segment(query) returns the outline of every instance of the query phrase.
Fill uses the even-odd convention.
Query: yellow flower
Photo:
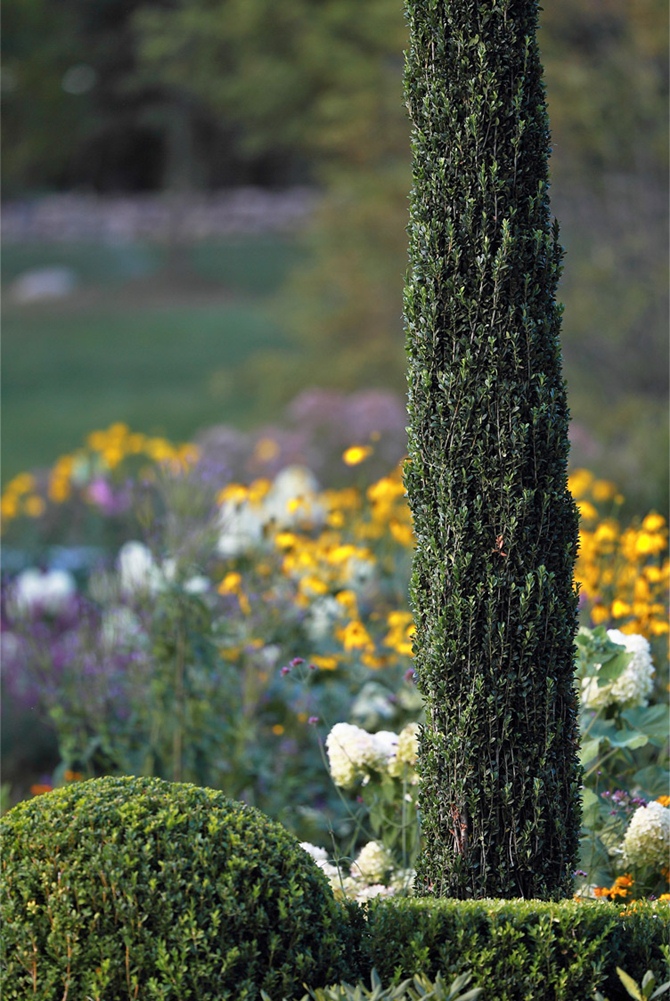
[[[645,555],[651,554],[662,551],[664,547],[664,541],[659,536],[645,531],[639,532],[635,541],[635,549],[638,554]]]
[[[240,573],[236,572],[229,572],[222,580],[217,589],[220,594],[237,594],[241,587],[242,578]]]
[[[0,502],[0,512],[3,518],[8,520],[16,517],[18,510],[18,501],[16,497],[8,493],[4,493]]]
[[[35,477],[29,473],[22,473],[19,474],[11,480],[7,487],[7,491],[18,495],[28,493],[35,489]]]
[[[372,446],[365,446],[355,445],[346,449],[342,456],[343,461],[348,465],[351,466],[357,465],[364,461],[373,451]]]
[[[284,734],[285,730],[284,726],[280,724],[276,724],[272,726],[272,733],[278,736]]]
[[[414,533],[411,524],[403,524],[393,518],[389,523],[389,528],[394,539],[402,546],[409,547],[414,545]]]
[[[280,451],[280,446],[273,438],[265,437],[258,440],[254,448],[253,457],[256,461],[263,463],[268,462],[276,458]]]
[[[340,564],[346,561],[360,552],[356,547],[350,544],[345,545],[341,545],[333,547],[328,554],[328,561],[334,564]]]
[[[598,503],[602,503],[611,500],[617,496],[617,488],[612,482],[604,480],[596,480],[591,487],[591,493],[594,500]]]
[[[360,658],[362,663],[367,667],[374,670],[377,670],[388,665],[388,658],[375,655],[367,652],[363,652]]]
[[[153,438],[148,441],[145,447],[146,454],[156,462],[162,462],[174,458],[174,449],[166,440],[159,438]]]
[[[260,478],[253,481],[249,488],[249,499],[252,504],[256,504],[260,503],[269,491],[272,485],[270,480],[264,478]]]
[[[37,495],[33,495],[25,498],[24,505],[26,514],[30,517],[40,517],[44,512],[46,507],[45,503],[41,497]]]
[[[617,539],[619,527],[617,522],[612,519],[608,519],[599,523],[595,530],[595,539],[597,543],[612,543]]]
[[[347,652],[356,649],[362,649],[368,647],[373,647],[372,640],[363,623],[359,620],[353,620],[344,627],[338,630],[337,634]]]
[[[644,519],[642,523],[642,527],[645,531],[653,533],[660,531],[666,527],[666,523],[665,518],[655,512],[650,512]]]
[[[336,600],[351,614],[355,613],[357,609],[357,597],[355,592],[349,589],[345,589],[338,592],[335,596]]]
[[[124,456],[123,448],[116,444],[109,444],[101,452],[102,457],[107,466],[111,469],[115,468],[122,460]]]
[[[577,505],[581,518],[587,520],[596,520],[598,516],[597,510],[593,504],[587,500],[579,500]]]
[[[594,481],[594,477],[592,473],[585,469],[579,469],[570,475],[568,482],[568,488],[575,499],[579,499],[585,495],[591,487]]]
[[[329,589],[328,585],[320,578],[313,574],[309,574],[299,580],[299,590],[306,595],[321,595],[327,593]]]
[[[238,483],[231,483],[222,489],[217,495],[216,499],[218,504],[222,504],[226,501],[231,501],[236,504],[244,502],[248,497],[248,488]]]
[[[295,547],[299,541],[298,536],[290,532],[278,532],[274,537],[275,545],[280,549],[290,549]]]
[[[610,618],[609,608],[602,605],[595,605],[591,610],[591,617],[594,624],[597,625],[607,622]]]
[[[318,668],[325,670],[334,670],[338,667],[339,659],[335,656],[329,656],[315,655],[311,657],[311,663]],[[306,720],[307,716],[306,714],[300,713],[297,717],[302,721]]]

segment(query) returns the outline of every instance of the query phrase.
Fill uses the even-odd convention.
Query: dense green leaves
[[[285,829],[244,804],[233,802],[217,791],[153,779],[108,777],[74,784],[18,805],[2,819],[3,935],[2,997],[10,1001],[22,1001],[27,997],[48,1001],[55,997],[208,999],[256,998],[261,987],[279,992],[298,990],[307,979],[317,986],[349,974],[346,915],[335,902],[320,870]]]
[[[405,477],[417,538],[412,586],[418,683],[429,705],[422,744],[422,812],[426,846],[418,877],[425,892],[462,897],[495,896],[554,897],[569,893],[578,831],[576,698],[572,682],[576,600],[571,577],[577,542],[577,516],[566,482],[568,417],[558,341],[560,310],[555,298],[562,252],[548,206],[548,126],[536,36],[537,4],[483,4],[410,2],[406,94],[413,126],[414,183],[410,208],[410,260],[405,299],[409,381],[409,460]]]
[[[451,975],[472,969],[474,985],[482,987],[487,1001],[527,1001],[534,998],[550,1001],[590,998],[597,987],[613,1001],[623,1001],[616,969],[619,965],[640,981],[650,968],[659,979],[666,979],[664,953],[667,949],[668,905],[639,902],[628,910],[620,903],[563,901],[559,903],[513,900],[468,901],[397,899],[393,901],[374,901],[369,905],[363,943],[368,962],[376,968],[383,981],[396,983],[419,972],[433,977],[439,969]]]

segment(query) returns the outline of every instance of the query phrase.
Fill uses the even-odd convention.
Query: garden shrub
[[[567,488],[568,412],[559,341],[561,310],[555,299],[563,254],[550,215],[548,170],[549,134],[537,34],[537,0],[516,3],[407,0],[410,33],[404,89],[412,123],[413,187],[410,199],[409,262],[404,301],[409,367],[407,492],[417,538],[411,586],[417,683],[427,702],[419,754],[420,798],[425,845],[417,866],[417,891],[438,896],[560,899],[571,894],[580,822],[577,705],[573,679],[577,600],[572,578],[578,539],[578,512]]]
[[[335,902],[324,876],[295,839],[281,826],[249,806],[229,800],[221,792],[152,778],[106,777],[66,786],[16,806],[0,822],[3,840],[2,875],[3,970],[2,996],[5,1001],[87,999],[92,1001],[170,999],[174,1001],[257,998],[260,990],[297,993],[305,982],[318,986],[349,976],[346,912]]]
[[[433,979],[439,971],[447,978],[473,970],[473,985],[484,987],[487,1001],[560,1001],[591,998],[597,988],[611,1001],[622,1001],[627,996],[616,973],[617,965],[639,982],[649,968],[659,980],[667,980],[668,940],[670,909],[665,902],[624,904],[605,901],[582,902],[571,900],[556,902],[493,899],[468,901],[397,898],[391,901],[372,901],[367,908],[367,926],[361,947],[369,968],[374,966],[385,983],[400,981],[421,972]]]

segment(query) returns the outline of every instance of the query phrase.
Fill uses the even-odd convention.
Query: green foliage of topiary
[[[577,598],[572,582],[578,527],[577,511],[567,488],[568,417],[559,343],[560,309],[555,299],[562,252],[550,216],[548,196],[549,132],[536,36],[537,1],[407,0],[410,40],[406,72],[406,97],[413,125],[414,186],[411,194],[409,268],[405,291],[410,423],[406,483],[417,539],[412,582],[417,680],[427,706],[419,760],[424,851],[418,865],[418,892],[457,897],[559,898],[570,894],[579,830],[579,784],[573,656]]]
[[[19,804],[2,818],[2,901],[3,949],[2,996],[5,1001],[73,999],[99,1001],[166,999],[208,1001],[257,998],[260,990],[295,993],[306,982],[320,986],[351,975],[346,956],[348,922],[316,864],[281,825],[213,790],[151,778],[107,777],[74,784]]]
[[[397,983],[420,972],[431,978],[439,971],[447,978],[472,970],[474,986],[483,987],[487,1001],[561,1001],[590,998],[600,989],[612,1001],[622,1001],[626,996],[616,971],[618,966],[640,981],[650,969],[658,981],[668,979],[670,908],[667,903],[616,903],[602,900],[594,901],[481,900],[469,901],[400,898],[390,901],[374,900],[367,906],[367,928],[362,941],[362,951],[384,982]]]

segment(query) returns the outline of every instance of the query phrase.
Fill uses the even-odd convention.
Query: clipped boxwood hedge
[[[352,953],[347,912],[337,904],[321,871],[292,835],[252,807],[230,801],[221,792],[156,779],[107,777],[76,783],[17,805],[1,819],[3,892],[1,906],[3,956],[0,993],[4,1001],[55,1001],[66,997],[75,1001],[124,1001],[130,999],[174,1001],[258,998],[261,987],[280,996],[302,992],[303,983],[320,986],[356,975],[346,957]]]
[[[446,979],[470,970],[474,974],[472,986],[484,987],[487,1001],[587,1001],[597,988],[611,1001],[621,1001],[628,997],[616,974],[617,965],[640,982],[648,968],[654,972],[657,983],[668,979],[670,908],[667,903],[626,905],[602,900],[550,902],[530,900],[496,900],[459,901],[451,899],[412,898],[372,901],[367,909],[367,921],[361,945],[368,971],[374,966],[384,983],[397,983],[420,972],[433,979],[440,970]]]

